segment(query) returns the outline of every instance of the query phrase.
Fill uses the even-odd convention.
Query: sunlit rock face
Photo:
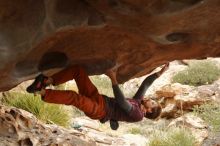
[[[125,82],[131,78],[140,76],[150,72],[154,68],[168,61],[186,58],[203,58],[209,56],[220,56],[220,8],[220,0],[132,0],[94,0],[90,1],[86,0],[16,0],[10,1],[0,0],[0,91],[7,90],[25,80],[33,78],[37,73],[42,72],[49,74],[47,71],[51,69],[64,67],[75,64],[80,64],[86,68],[90,74],[103,74],[107,68],[118,67],[118,78],[119,82]]]

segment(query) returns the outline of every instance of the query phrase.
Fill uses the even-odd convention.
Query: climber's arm
[[[166,63],[162,69],[160,71],[153,74],[147,77],[146,78],[142,83],[140,87],[134,96],[133,99],[143,99],[144,96],[146,91],[147,91],[147,90],[151,85],[154,81],[156,79],[168,69],[169,65],[169,63]]]
[[[125,99],[124,95],[120,89],[118,85],[118,83],[116,77],[116,72],[112,71],[113,70],[108,70],[106,73],[107,76],[111,79],[113,91],[115,98],[116,101],[123,110],[127,113],[129,113],[131,111],[132,107],[131,103],[127,102],[129,101]]]

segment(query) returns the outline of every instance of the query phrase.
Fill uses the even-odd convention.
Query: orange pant
[[[60,104],[72,105],[83,111],[87,116],[93,119],[102,119],[106,115],[104,98],[98,92],[97,88],[93,85],[84,69],[78,66],[74,66],[67,68],[53,75],[52,77],[55,85],[61,84],[70,80],[75,79],[77,85],[79,90],[79,93],[78,93],[74,91],[67,90],[63,91],[59,90],[54,90],[46,89],[46,93],[43,99],[46,102]]]

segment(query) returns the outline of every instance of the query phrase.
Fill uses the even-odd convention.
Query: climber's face
[[[159,105],[161,104],[151,99],[145,99],[141,101],[141,109],[143,113],[145,118],[152,119],[156,119],[160,116],[162,109],[161,105]]]
[[[151,99],[144,99],[143,101],[142,99],[141,105],[141,109],[143,113],[151,113],[153,108],[157,107],[158,105],[159,104],[155,101]]]

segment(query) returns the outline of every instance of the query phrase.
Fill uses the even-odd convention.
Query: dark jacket
[[[129,99],[125,98],[118,85],[113,85],[113,90],[115,98],[108,97],[104,95],[102,96],[105,98],[106,106],[106,117],[100,120],[102,123],[107,121],[109,120],[120,121],[133,122],[137,122],[142,120],[144,116],[144,114],[141,110],[141,102],[143,99],[144,95],[146,91],[153,82],[157,77],[157,75],[156,73],[147,77],[142,83],[140,87],[136,93],[133,98]]]

